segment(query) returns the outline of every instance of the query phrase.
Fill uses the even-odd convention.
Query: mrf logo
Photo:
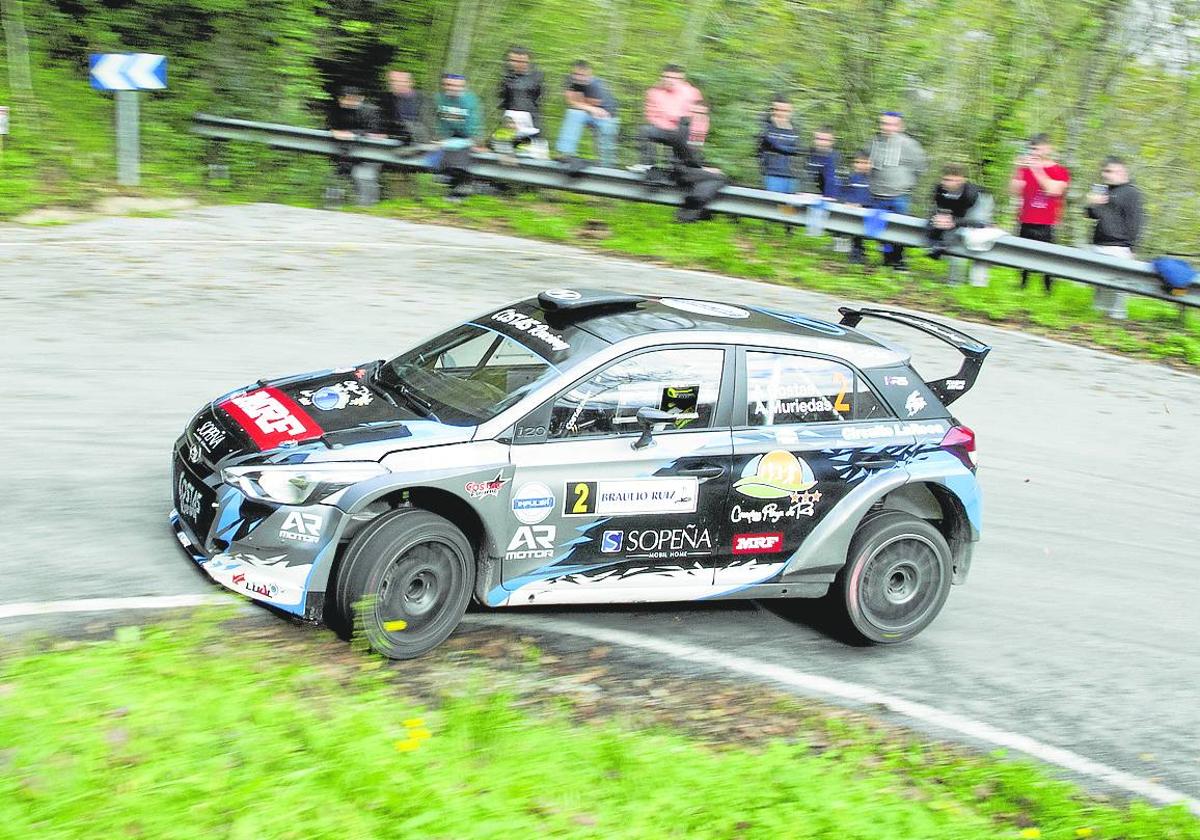
[[[315,514],[294,511],[289,512],[279,532],[279,537],[283,539],[307,543],[317,543],[320,537],[322,525],[321,518]]]
[[[783,542],[783,533],[739,534],[735,535],[733,539],[733,555],[778,553],[782,550]]]
[[[548,559],[553,556],[556,533],[556,526],[526,525],[518,528],[508,546],[505,556],[505,560]]]
[[[289,441],[320,436],[324,431],[303,409],[284,393],[273,388],[263,388],[226,400],[219,405],[244,429],[261,449],[269,449]]]

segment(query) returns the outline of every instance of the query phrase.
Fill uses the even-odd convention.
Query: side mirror
[[[636,416],[637,422],[642,430],[641,437],[631,445],[633,449],[640,449],[652,445],[653,429],[655,425],[675,421],[676,415],[646,405],[638,409]]]

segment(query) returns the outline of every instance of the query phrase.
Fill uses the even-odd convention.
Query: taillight
[[[966,465],[972,468],[977,466],[976,441],[974,432],[969,427],[958,425],[952,427],[948,430],[940,444],[942,448],[949,449],[961,458],[964,453],[971,463]]]

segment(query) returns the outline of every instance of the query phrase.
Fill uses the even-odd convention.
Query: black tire
[[[363,634],[373,650],[391,659],[410,659],[423,655],[446,639],[459,624],[472,593],[475,576],[475,557],[470,543],[458,528],[441,516],[416,508],[383,514],[358,534],[346,549],[336,581],[336,609],[353,634]]]
[[[856,639],[876,644],[896,644],[913,638],[932,622],[944,605],[951,587],[952,561],[950,550],[944,536],[926,521],[902,512],[887,512],[872,517],[863,523],[852,539],[846,565],[839,576],[841,606],[850,631]]]

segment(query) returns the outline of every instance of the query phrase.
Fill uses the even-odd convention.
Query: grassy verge
[[[1048,297],[1039,287],[1021,291],[1015,270],[992,268],[990,285],[986,289],[946,283],[947,266],[911,250],[913,271],[902,276],[880,268],[850,266],[843,254],[834,252],[830,238],[809,239],[800,228],[788,238],[781,226],[744,220],[740,223],[724,217],[689,226],[674,223],[671,209],[560,193],[526,193],[503,197],[475,196],[458,205],[445,201],[438,189],[419,177],[415,196],[409,183],[397,190],[411,193],[382,203],[366,212],[410,220],[466,226],[592,248],[600,251],[658,261],[675,267],[700,269],[856,298],[889,302],[979,321],[1003,323],[1074,342],[1168,361],[1184,367],[1200,366],[1200,317],[1171,304],[1147,299],[1130,299],[1128,322],[1117,323],[1092,310],[1092,288],[1060,280]]]
[[[926,743],[868,720],[761,688],[632,673],[606,647],[552,656],[530,638],[468,628],[429,658],[396,665],[356,653],[324,634],[212,615],[151,629],[121,628],[112,639],[54,644],[41,652],[11,651],[0,663],[0,835],[22,837],[591,837],[1081,838],[1200,838],[1200,823],[1184,812],[1101,802],[1031,766]]]

